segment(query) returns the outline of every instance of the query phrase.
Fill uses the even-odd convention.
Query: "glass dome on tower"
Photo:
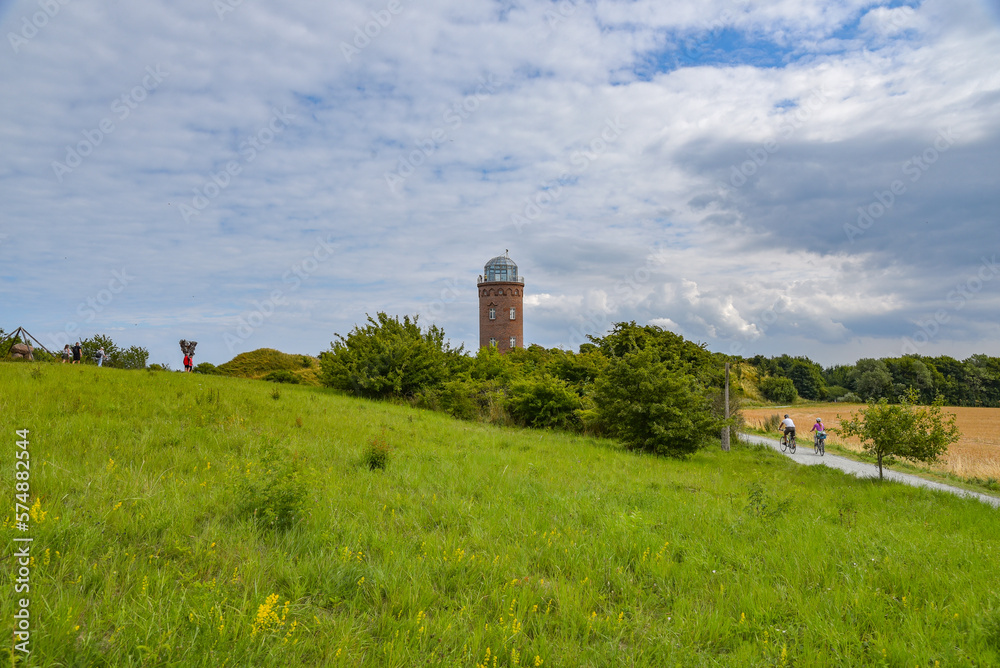
[[[498,281],[521,282],[518,276],[518,266],[507,255],[495,257],[488,261],[484,268],[484,280],[488,282],[491,281]]]

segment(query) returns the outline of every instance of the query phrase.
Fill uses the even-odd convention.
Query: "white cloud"
[[[285,304],[244,342],[248,350],[265,344],[313,353],[374,311],[417,312],[443,325],[452,338],[476,344],[475,278],[485,260],[508,248],[526,276],[527,337],[544,345],[570,343],[622,320],[660,323],[723,350],[734,342],[828,359],[853,353],[852,341],[880,341],[890,348],[929,310],[946,303],[949,282],[961,280],[996,243],[992,171],[998,145],[1000,35],[975,3],[928,1],[914,9],[847,2],[583,3],[529,2],[503,9],[493,2],[441,2],[404,6],[348,63],[342,50],[385,4],[353,2],[320,6],[294,1],[277,8],[244,2],[220,21],[209,2],[178,2],[107,8],[72,2],[18,51],[0,51],[0,85],[19,94],[0,98],[0,196],[5,204],[0,255],[5,317],[39,331],[59,331],[115,268],[134,266],[136,281],[88,327],[141,334],[156,359],[169,360],[178,338],[200,338],[203,360],[226,361],[223,333],[274,290],[284,290]],[[716,35],[727,28],[785,59],[781,66],[758,67],[750,56],[732,65],[678,66],[669,56],[690,36]],[[842,226],[902,174],[906,161],[928,149],[943,128],[952,128],[957,139],[863,236],[849,243]],[[997,286],[990,284],[940,332],[938,341],[976,339],[983,351],[998,354],[994,337],[967,313],[1000,305]],[[60,183],[51,168],[108,118],[115,126]],[[318,237],[330,238],[339,250],[292,289],[285,274],[311,254]],[[179,212],[230,163],[240,169],[189,224]],[[158,66],[170,74],[121,119],[111,106]],[[384,181],[403,159],[418,163],[395,194]],[[38,5],[19,1],[3,17],[4,35]],[[272,137],[265,131],[277,109],[287,108],[296,121]],[[519,230],[510,221],[534,203],[538,210]],[[754,171],[740,187],[730,180],[749,160]],[[617,137],[601,138],[609,121],[623,126]],[[268,139],[249,159],[248,138]],[[483,96],[475,92],[491,76],[499,83]]]

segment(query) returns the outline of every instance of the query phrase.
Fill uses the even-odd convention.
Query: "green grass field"
[[[44,666],[702,666],[984,666],[1000,664],[1000,594],[995,573],[1000,551],[998,512],[978,502],[891,484],[861,481],[821,467],[801,467],[766,449],[705,450],[685,462],[626,453],[610,441],[539,431],[500,429],[399,406],[350,399],[324,389],[192,374],[4,363],[0,365],[3,488],[10,511],[5,515],[2,615],[11,630],[20,597],[30,597],[30,654],[23,665]],[[31,527],[24,533],[14,527],[16,429],[29,429]],[[264,498],[279,513],[301,502],[303,512],[286,531],[246,516],[246,507]],[[18,537],[31,537],[30,594],[16,594]],[[370,470],[364,458],[373,441],[385,443],[392,450],[385,470]]]

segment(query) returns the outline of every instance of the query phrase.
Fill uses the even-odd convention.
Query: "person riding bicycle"
[[[820,439],[825,439],[826,435],[825,428],[822,422],[821,418],[816,418],[816,420],[810,431],[815,431]]]
[[[785,414],[783,419],[779,425],[779,430],[783,429],[785,437],[793,439],[795,438],[796,429],[794,423],[787,413]]]

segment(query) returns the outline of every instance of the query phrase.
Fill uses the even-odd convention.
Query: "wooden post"
[[[727,422],[726,426],[722,428],[722,450],[726,452],[730,452],[730,429],[728,423],[730,417],[729,394],[730,372],[730,364],[726,361],[725,368],[724,403],[724,417]]]

